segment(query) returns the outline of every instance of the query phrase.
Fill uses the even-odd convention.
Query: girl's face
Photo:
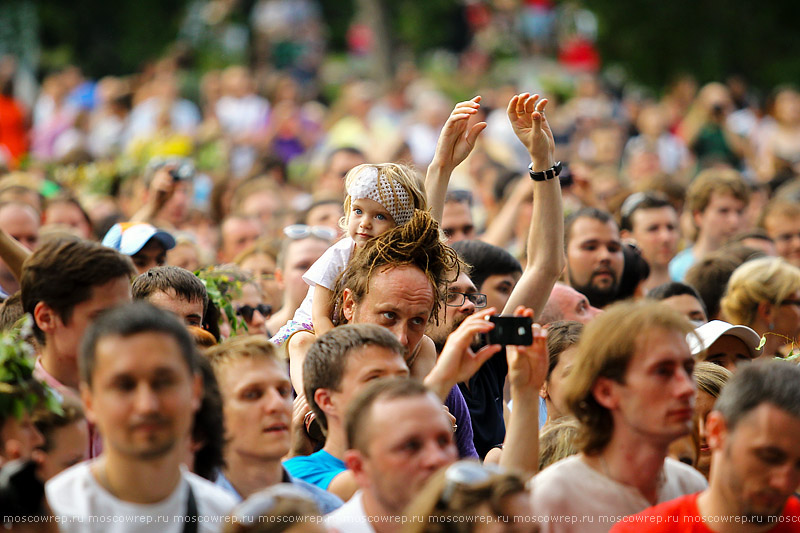
[[[348,215],[347,228],[349,236],[355,241],[357,246],[362,245],[370,239],[379,235],[395,227],[396,223],[384,206],[377,202],[370,199],[363,198],[352,201]]]

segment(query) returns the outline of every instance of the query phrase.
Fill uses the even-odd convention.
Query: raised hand
[[[476,352],[472,350],[471,345],[476,335],[490,331],[496,325],[485,318],[497,313],[496,308],[487,308],[468,317],[463,322],[448,338],[435,366],[425,379],[425,384],[441,395],[447,393],[456,383],[468,381],[483,364],[501,349],[501,345],[490,345],[484,346]]]
[[[555,164],[554,156],[555,144],[552,132],[545,116],[545,107],[549,101],[536,94],[523,93],[512,97],[508,104],[507,113],[513,129],[518,138],[527,149],[534,164],[534,171],[546,170]]]
[[[451,171],[467,158],[474,147],[478,136],[487,126],[486,122],[479,122],[469,127],[470,118],[477,114],[480,107],[481,96],[476,96],[470,100],[458,103],[447,120],[439,136],[433,163],[440,165],[443,169]]]

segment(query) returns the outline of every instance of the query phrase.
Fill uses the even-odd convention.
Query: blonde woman
[[[726,293],[721,302],[722,314],[729,323],[749,326],[760,336],[767,337],[762,352],[762,357],[769,357],[786,355],[796,341],[800,332],[800,269],[791,265],[781,258],[762,258],[747,262],[736,269],[730,279]]]

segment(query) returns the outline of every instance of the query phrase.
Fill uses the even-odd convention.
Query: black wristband
[[[533,170],[533,163],[530,164],[528,168],[529,168],[530,178],[534,181],[543,181],[550,180],[555,178],[559,175],[562,170],[562,164],[559,160],[554,166],[549,169],[543,171],[535,172]]]

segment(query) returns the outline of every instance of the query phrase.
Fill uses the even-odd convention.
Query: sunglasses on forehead
[[[484,485],[494,477],[504,473],[501,468],[487,463],[481,464],[475,461],[463,460],[452,464],[445,472],[445,486],[441,498],[445,503],[449,503],[456,491],[460,489],[469,489]]]
[[[337,232],[332,228],[324,226],[311,226],[304,224],[294,224],[284,228],[283,232],[285,236],[293,240],[303,239],[313,235],[314,236],[324,240],[331,241],[337,237]]]
[[[256,524],[261,523],[261,517],[268,515],[280,506],[289,503],[304,504],[316,509],[317,505],[309,493],[291,483],[280,483],[252,495],[237,506],[231,513],[235,521],[245,524]]]

